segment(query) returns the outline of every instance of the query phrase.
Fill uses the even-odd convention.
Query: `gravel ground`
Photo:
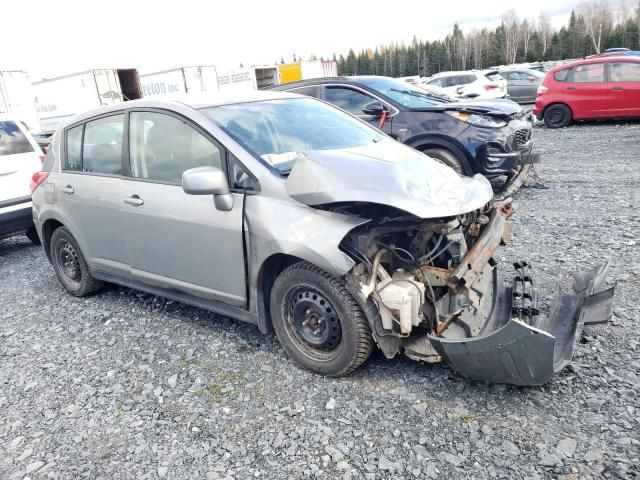
[[[617,281],[615,316],[608,326],[592,327],[584,334],[571,367],[545,387],[521,388],[468,381],[444,366],[421,364],[402,358],[387,362],[379,353],[351,377],[335,380],[306,373],[290,362],[274,337],[262,336],[255,327],[226,319],[210,313],[116,286],[87,300],[65,294],[40,248],[19,237],[0,242],[0,478],[180,479],[313,478],[632,478],[640,475],[640,335],[637,328],[640,269],[640,173],[638,145],[640,123],[579,125],[559,131],[535,128],[535,139],[545,156],[537,171],[547,188],[524,188],[516,195],[517,212],[512,243],[498,253],[505,266],[524,257],[533,263],[542,297],[548,303],[558,276],[568,286],[571,270],[591,267],[612,256],[612,278]]]

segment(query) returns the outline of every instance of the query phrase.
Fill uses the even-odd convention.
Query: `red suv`
[[[640,57],[612,56],[579,61],[553,68],[547,74],[537,92],[537,97],[533,113],[539,119],[543,119],[548,128],[559,128],[567,126],[572,120],[630,117],[640,117]]]

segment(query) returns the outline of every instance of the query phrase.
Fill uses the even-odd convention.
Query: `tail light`
[[[487,84],[483,87],[488,91],[491,90],[498,88],[498,86],[494,84]]]
[[[31,179],[30,185],[30,189],[32,194],[38,187],[41,184],[46,180],[49,174],[49,172],[39,171],[34,173]]]
[[[45,160],[45,156],[44,155],[40,155],[39,158],[41,162],[41,164],[44,164]]]
[[[543,85],[539,85],[537,89],[537,95],[541,95],[547,93],[549,88]]]

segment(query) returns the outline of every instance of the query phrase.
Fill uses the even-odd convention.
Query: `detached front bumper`
[[[602,267],[574,274],[574,283],[571,291],[558,293],[558,298],[548,315],[538,315],[524,319],[514,315],[513,290],[497,280],[496,300],[492,313],[479,335],[471,338],[457,339],[448,339],[432,336],[430,341],[443,360],[465,377],[497,383],[507,383],[517,385],[540,385],[549,381],[569,363],[572,357],[575,345],[585,325],[607,322],[611,315],[614,292],[614,287],[601,291],[608,269],[608,263]],[[535,297],[535,291],[529,295]]]
[[[558,287],[558,298],[548,315],[541,314],[537,307],[537,293],[533,288],[533,281],[526,261],[515,264],[517,272],[513,286],[505,286],[498,276],[492,257],[499,245],[507,242],[511,232],[511,225],[508,220],[513,211],[508,200],[496,204],[491,220],[457,268],[446,271],[446,285],[453,296],[466,298],[466,308],[449,324],[443,324],[427,337],[433,348],[444,361],[461,374],[472,379],[519,385],[539,385],[547,382],[571,361],[575,345],[585,325],[607,322],[611,315],[614,288],[602,289],[609,267],[608,263],[602,267],[574,274],[574,283],[571,291],[561,293]],[[433,278],[432,268],[422,268],[424,278]],[[456,322],[465,327],[460,329]]]

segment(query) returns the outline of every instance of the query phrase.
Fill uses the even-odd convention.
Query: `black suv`
[[[269,89],[293,92],[322,99],[376,126],[394,138],[439,160],[465,175],[480,173],[490,178],[506,175],[513,180],[521,170],[521,166],[534,163],[538,160],[539,154],[533,152],[531,136],[532,130],[531,116],[515,103],[509,100],[456,100],[439,96],[405,82],[388,77],[376,76],[319,78],[277,85]]]

